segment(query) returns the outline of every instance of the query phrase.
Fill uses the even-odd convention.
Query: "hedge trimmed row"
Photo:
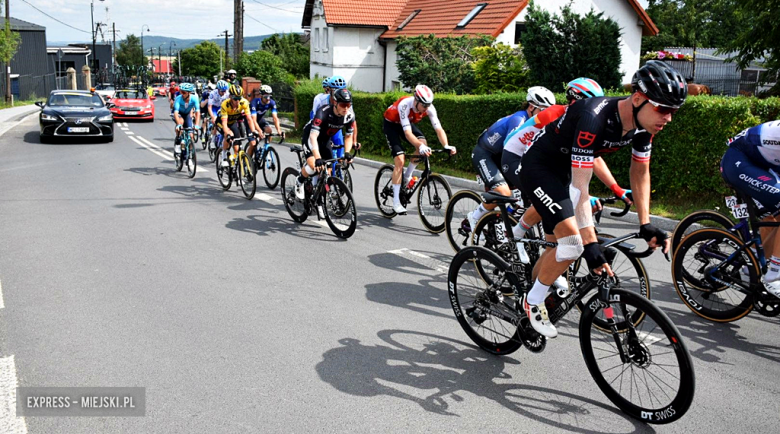
[[[780,98],[759,99],[752,97],[736,97],[691,96],[669,124],[654,139],[651,167],[652,185],[659,197],[688,198],[691,194],[708,196],[729,192],[721,179],[718,167],[720,159],[725,151],[727,139],[744,129],[777,118],[780,113]],[[473,172],[470,155],[480,133],[498,119],[525,107],[525,93],[516,94],[460,95],[437,94],[435,104],[440,119],[451,144],[458,148],[459,157],[446,163],[453,168]],[[353,96],[360,141],[368,152],[389,154],[382,128],[383,111],[406,92],[396,92],[377,94],[354,92]],[[319,84],[305,83],[295,89],[298,124],[300,130],[308,122],[312,99],[320,90]],[[606,160],[620,185],[629,186],[628,170],[630,163],[630,151],[626,149],[607,156]],[[423,119],[419,126],[431,143],[436,143],[436,136],[428,121]],[[555,94],[559,103],[565,103],[564,94]]]

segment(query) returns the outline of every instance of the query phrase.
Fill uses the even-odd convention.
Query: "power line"
[[[73,29],[84,33],[91,34],[91,32],[80,29],[70,25],[48,14],[26,0],[20,0],[23,2],[27,4],[39,12],[48,17],[61,24]]]
[[[282,11],[298,14],[301,11],[295,11],[287,9],[280,8],[275,6],[260,2],[261,1],[255,0],[251,0],[256,3],[270,8],[275,9]]]
[[[280,31],[264,23],[248,14],[244,13],[245,16],[250,18],[255,21],[264,26],[267,27],[275,32],[279,32]]]

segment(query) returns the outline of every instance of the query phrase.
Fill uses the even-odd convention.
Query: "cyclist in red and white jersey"
[[[394,198],[394,212],[400,215],[406,214],[406,209],[401,205],[399,195],[401,187],[408,185],[417,163],[411,160],[405,174],[403,170],[405,159],[405,152],[401,143],[402,138],[411,145],[415,147],[414,155],[430,155],[431,151],[423,134],[416,125],[426,116],[430,119],[439,141],[453,156],[456,152],[455,147],[448,145],[448,138],[440,123],[433,103],[434,95],[430,88],[424,85],[417,85],[413,96],[401,97],[384,112],[383,131],[385,135],[394,160],[394,169],[392,179]]]

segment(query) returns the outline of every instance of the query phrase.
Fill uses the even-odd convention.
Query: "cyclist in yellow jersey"
[[[231,85],[229,89],[229,98],[222,103],[220,112],[224,137],[221,167],[229,167],[227,159],[229,144],[228,137],[244,137],[248,131],[252,131],[258,139],[264,139],[264,134],[260,130],[251,114],[249,103],[244,97],[244,92],[241,86],[237,85]],[[253,155],[256,142],[255,137],[249,141],[248,155]],[[236,144],[233,151],[238,152],[238,147]]]

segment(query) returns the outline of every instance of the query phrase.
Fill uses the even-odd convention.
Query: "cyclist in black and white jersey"
[[[591,98],[579,101],[568,107],[562,117],[546,126],[535,138],[522,160],[521,187],[541,215],[547,239],[558,243],[557,248],[547,249],[535,266],[533,287],[523,300],[523,306],[535,330],[546,337],[557,337],[557,330],[549,321],[544,303],[552,283],[575,260],[581,256],[585,258],[589,268],[600,274],[604,272],[613,274],[599,247],[593,225],[588,189],[596,157],[630,146],[633,152],[630,174],[631,186],[640,224],[640,232],[651,248],[662,246],[665,253],[669,244],[666,233],[650,224],[649,209],[650,178],[649,171],[652,138],[668,123],[687,97],[687,83],[681,74],[663,62],[650,61],[634,74],[632,81],[633,94],[627,98]]]

